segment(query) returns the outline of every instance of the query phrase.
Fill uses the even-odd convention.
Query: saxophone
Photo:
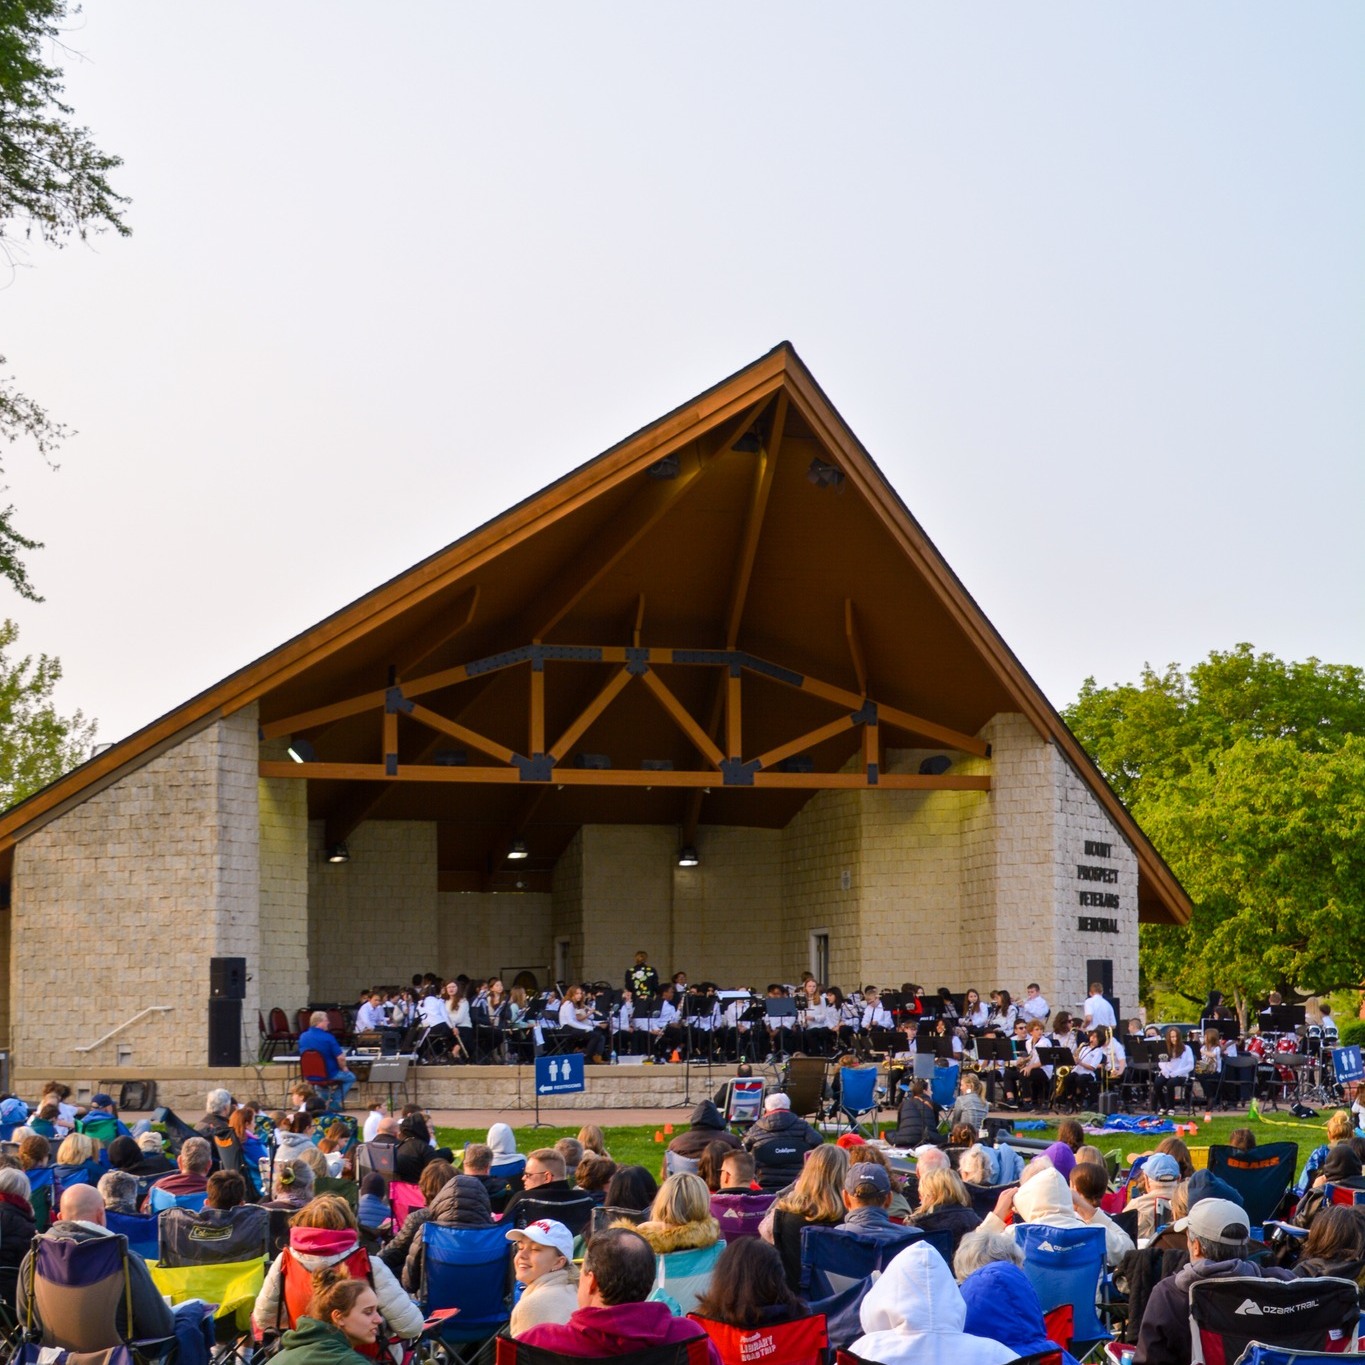
[[[1061,1065],[1056,1068],[1054,1077],[1053,1098],[1055,1102],[1064,1098],[1067,1080],[1073,1071],[1073,1067],[1068,1065]]]

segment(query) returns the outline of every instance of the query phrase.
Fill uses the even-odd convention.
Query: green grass
[[[1271,1114],[1259,1123],[1241,1114],[1217,1115],[1206,1125],[1200,1112],[1193,1116],[1198,1132],[1179,1134],[1192,1148],[1225,1143],[1233,1129],[1251,1126],[1260,1143],[1291,1141],[1299,1143],[1300,1167],[1314,1147],[1326,1142],[1325,1125],[1332,1110],[1323,1108],[1318,1119],[1298,1120],[1285,1113]],[[642,1165],[657,1174],[662,1164],[662,1153],[670,1135],[663,1134],[663,1141],[655,1142],[655,1134],[664,1132],[660,1125],[611,1127],[604,1130],[607,1148],[618,1164]],[[1127,1154],[1154,1149],[1160,1137],[1118,1133],[1088,1136],[1086,1140],[1106,1153],[1115,1150],[1126,1165]],[[552,1146],[560,1137],[577,1135],[579,1124],[536,1129],[516,1128],[518,1150],[525,1153],[543,1146]],[[438,1141],[458,1152],[466,1143],[485,1140],[485,1130],[442,1126],[437,1131]],[[1052,1120],[1045,1129],[1020,1132],[1021,1137],[1054,1140],[1057,1134],[1057,1120]],[[888,1136],[894,1127],[888,1116],[878,1126],[883,1134]],[[675,1134],[688,1126],[681,1120],[673,1126]]]

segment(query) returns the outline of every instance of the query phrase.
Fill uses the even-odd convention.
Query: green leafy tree
[[[68,12],[67,0],[0,0],[0,249],[12,265],[31,240],[58,247],[110,229],[123,237],[130,232],[121,215],[127,200],[113,190],[108,176],[122,161],[98,149],[89,130],[72,122],[73,109],[63,99],[62,69],[48,61],[47,53],[60,49]],[[70,431],[36,401],[19,391],[0,355],[0,436],[8,443],[29,442],[48,462]],[[14,528],[12,506],[0,511],[0,574],[24,597],[37,600],[22,555],[40,546]]]
[[[19,634],[15,622],[6,619],[0,626],[0,810],[9,807],[61,776],[88,756],[97,728],[78,711],[68,718],[58,714],[51,696],[61,676],[61,662],[45,655],[15,659],[10,656]]]
[[[1065,718],[1189,892],[1195,910],[1189,926],[1142,926],[1141,965],[1145,983],[1164,983],[1198,1000],[1213,986],[1227,992],[1244,1018],[1248,1001],[1273,989],[1315,994],[1359,984],[1365,970],[1365,746],[1365,671],[1353,666],[1284,662],[1244,644],[1227,653],[1215,652],[1185,674],[1174,664],[1159,674],[1148,667],[1139,683],[1100,688],[1089,678]]]

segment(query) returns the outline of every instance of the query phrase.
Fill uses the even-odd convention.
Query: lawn
[[[1194,1149],[1225,1142],[1234,1128],[1251,1127],[1261,1144],[1293,1140],[1299,1144],[1300,1167],[1314,1147],[1325,1142],[1325,1126],[1331,1110],[1323,1109],[1317,1119],[1299,1120],[1285,1113],[1270,1114],[1258,1122],[1242,1114],[1218,1115],[1206,1124],[1201,1113],[1193,1116],[1198,1132],[1179,1134]],[[641,1164],[657,1174],[662,1164],[662,1151],[671,1135],[661,1126],[617,1126],[604,1130],[608,1149],[618,1164]],[[1118,1151],[1124,1165],[1128,1154],[1152,1149],[1160,1137],[1117,1133],[1106,1135],[1087,1136],[1087,1140],[1104,1151]],[[578,1135],[578,1125],[516,1129],[518,1148],[523,1154],[542,1146],[551,1146],[561,1137]],[[437,1140],[457,1151],[469,1142],[485,1140],[485,1131],[454,1127],[439,1127]],[[1019,1132],[1021,1137],[1051,1140],[1057,1136],[1056,1119],[1044,1129]],[[887,1136],[895,1125],[884,1118],[878,1127]],[[675,1133],[687,1127],[683,1121],[673,1127]]]

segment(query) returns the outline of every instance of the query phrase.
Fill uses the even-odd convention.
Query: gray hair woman
[[[962,1236],[953,1261],[954,1278],[960,1283],[975,1271],[992,1262],[1001,1261],[1016,1265],[1023,1265],[1023,1250],[1012,1237],[993,1232],[984,1226]]]
[[[100,1177],[97,1183],[97,1189],[103,1200],[106,1210],[122,1214],[137,1214],[138,1180],[126,1171],[110,1170]]]
[[[35,1221],[30,1202],[31,1196],[30,1182],[23,1169],[0,1168],[0,1297],[12,1305],[17,1285],[19,1267],[35,1234]]]
[[[306,1162],[299,1160],[291,1160],[276,1164],[272,1190],[273,1198],[263,1207],[279,1209],[300,1209],[312,1200],[314,1192],[314,1173]]]

